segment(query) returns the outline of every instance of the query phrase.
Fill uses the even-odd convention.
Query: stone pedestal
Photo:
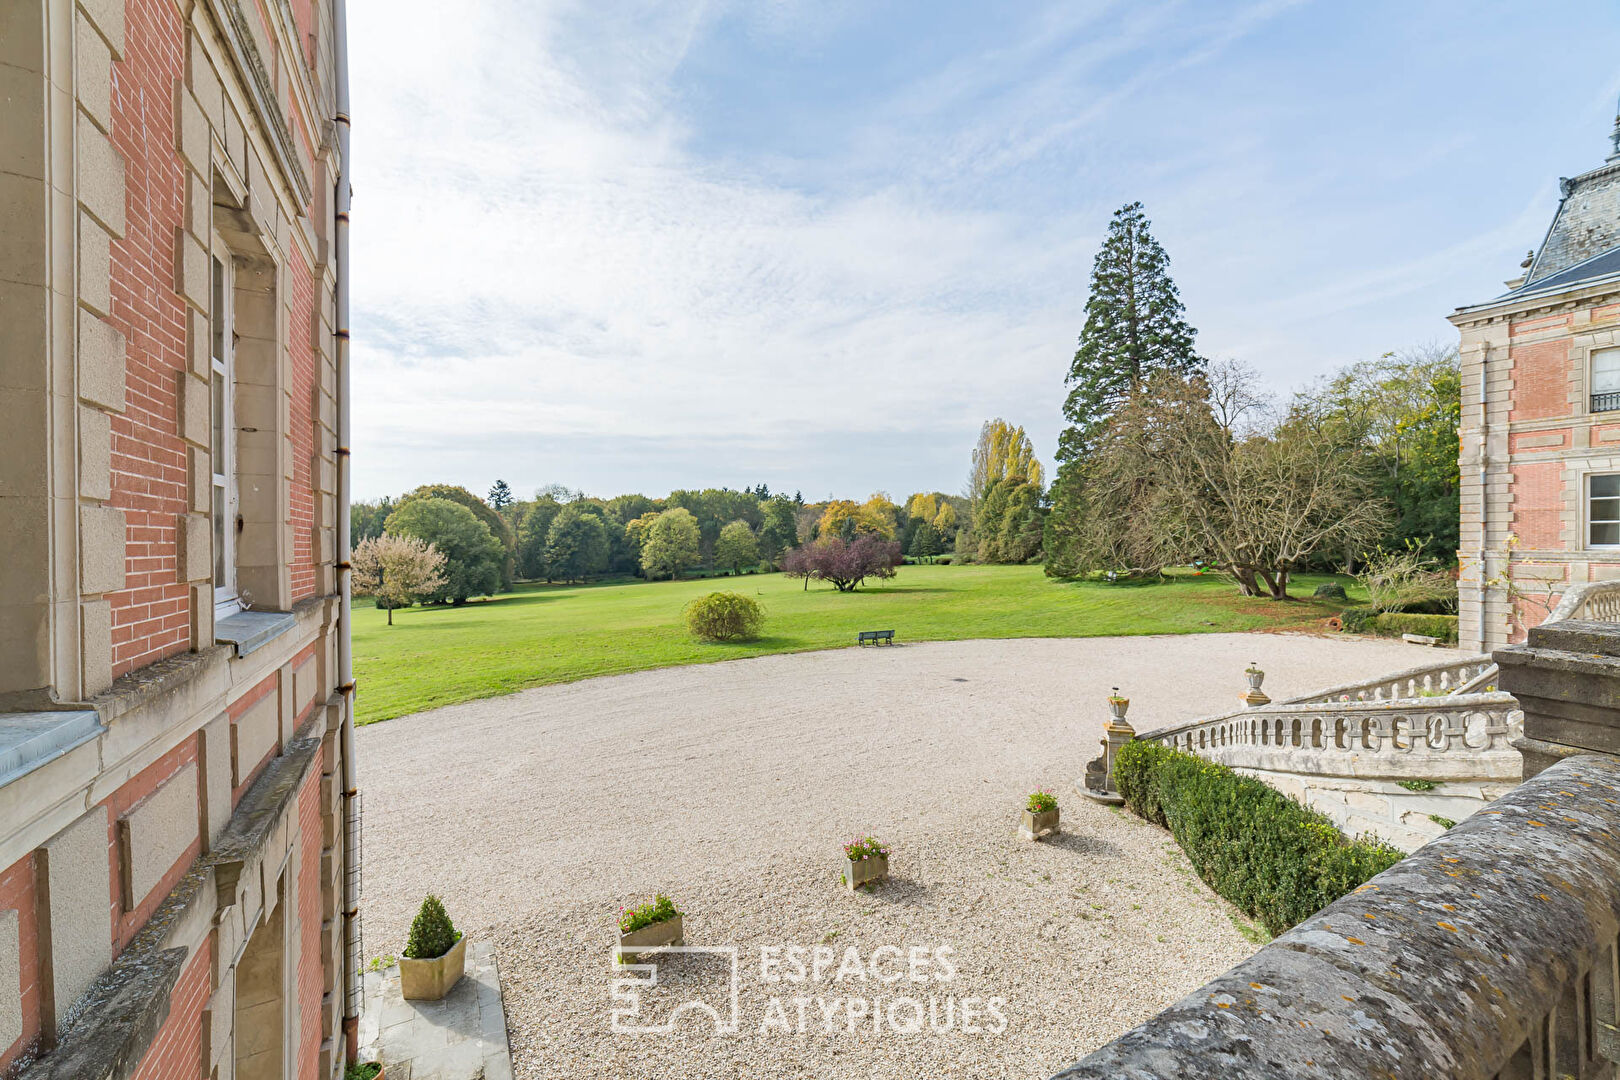
[[[1081,793],[1095,801],[1116,804],[1123,802],[1114,780],[1115,763],[1119,750],[1136,737],[1134,729],[1125,718],[1128,701],[1123,705],[1110,704],[1111,717],[1104,727],[1104,736],[1101,742],[1102,754],[1088,764],[1085,778],[1079,786]]]
[[[1569,620],[1529,630],[1527,643],[1499,648],[1492,655],[1500,669],[1499,688],[1515,696],[1524,713],[1524,737],[1515,744],[1524,757],[1524,776],[1526,780],[1566,757],[1593,752],[1620,757],[1620,624]]]

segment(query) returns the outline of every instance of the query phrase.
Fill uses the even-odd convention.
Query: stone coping
[[[234,645],[237,656],[245,656],[268,644],[282,635],[295,629],[297,624],[296,614],[289,612],[243,611],[216,622],[214,626],[215,641]]]
[[[80,710],[10,713],[0,713],[0,787],[99,736],[105,729],[96,710]]]
[[[1497,1076],[1524,1047],[1542,1046],[1570,999],[1595,1040],[1616,1020],[1612,988],[1600,985],[1620,924],[1620,760],[1586,754],[1554,765],[1291,930],[1243,963],[1059,1074],[1060,1080],[1149,1080],[1199,1076],[1244,1080],[1378,1076],[1393,1080]],[[1559,1071],[1592,1076],[1560,1056]]]

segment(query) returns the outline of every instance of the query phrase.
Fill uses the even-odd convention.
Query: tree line
[[[899,505],[880,492],[861,502],[839,498],[807,503],[801,494],[772,493],[767,486],[678,490],[658,499],[635,493],[600,499],[560,485],[547,485],[529,499],[518,499],[504,480],[497,480],[484,498],[455,485],[427,484],[401,497],[352,504],[350,529],[357,549],[382,538],[411,538],[414,547],[390,546],[396,583],[419,578],[432,584],[420,592],[421,600],[456,604],[510,589],[515,581],[580,582],[606,576],[633,576],[654,580],[678,578],[696,572],[735,574],[782,569],[849,589],[868,577],[888,577],[904,555],[928,562],[953,551],[964,521],[970,520],[968,499],[939,492],[918,492]],[[364,582],[380,597],[375,582],[387,579],[386,569],[369,570]],[[365,552],[373,562],[382,557],[375,544]],[[443,557],[436,564],[424,547]]]

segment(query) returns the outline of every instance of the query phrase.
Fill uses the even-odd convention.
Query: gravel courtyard
[[[521,1077],[1047,1076],[1250,954],[1247,926],[1197,880],[1167,834],[1075,795],[1072,784],[1096,749],[1111,686],[1128,695],[1138,731],[1235,705],[1247,662],[1259,661],[1274,698],[1410,666],[1436,656],[1401,643],[1282,633],[971,641],[776,656],[587,680],[403,717],[358,731],[365,809],[365,941],[368,954],[397,953],[421,895],[438,891],[461,929],[498,945],[516,1072]],[[615,1034],[610,954],[619,908],[667,891],[686,914],[686,944],[738,947],[738,1031],[719,1035],[705,1016],[681,1020],[673,1034]],[[636,1024],[693,994],[723,1010],[727,970],[721,957],[667,959]],[[839,883],[840,844],[854,832],[872,832],[892,846],[891,881],[871,893],[851,894]],[[1060,797],[1064,834],[1053,842],[1019,843],[1016,816],[1026,792],[1044,785]],[[761,962],[763,946],[802,947],[806,973]]]

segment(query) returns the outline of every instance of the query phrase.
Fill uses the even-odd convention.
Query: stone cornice
[[[271,148],[283,174],[298,197],[300,209],[309,203],[312,193],[311,183],[299,159],[295,139],[282,111],[263,59],[260,55],[240,0],[207,0],[208,6],[214,15],[232,59],[241,73],[261,119],[272,135]]]
[[[1566,291],[1518,298],[1506,297],[1480,304],[1459,308],[1446,318],[1460,329],[1516,318],[1534,317],[1591,306],[1600,306],[1608,302],[1620,302],[1620,274],[1614,274]]]

